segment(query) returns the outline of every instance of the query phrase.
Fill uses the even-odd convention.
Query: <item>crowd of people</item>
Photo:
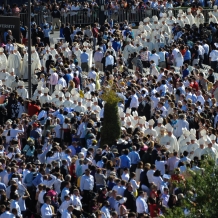
[[[111,23],[107,19],[103,26],[97,23],[84,27],[71,27],[71,23],[61,24],[59,18],[50,23],[46,22],[42,24],[32,23],[31,72],[31,92],[25,87],[29,78],[28,65],[28,49],[25,45],[28,38],[25,30],[21,29],[22,41],[23,45],[17,44],[12,31],[8,29],[4,33],[0,50],[0,179],[0,218],[40,217],[45,218],[59,217],[63,218],[74,217],[120,218],[167,217],[167,211],[177,207],[183,208],[186,215],[191,213],[182,202],[187,195],[179,186],[196,173],[203,174],[202,159],[207,156],[217,163],[218,153],[217,139],[218,135],[218,87],[217,74],[218,53],[217,26],[218,12],[216,4],[213,11],[209,13],[209,23],[206,23],[200,7],[194,14],[190,7],[186,11],[180,10],[176,19],[171,11],[142,20],[135,31],[127,21],[120,23]],[[101,96],[107,89],[113,89],[119,98],[118,110],[121,127],[121,136],[115,140],[113,144],[101,144],[101,129],[104,124],[104,107],[106,103]],[[54,43],[50,34],[57,27],[64,39]],[[191,190],[193,205],[195,192]],[[57,4],[54,13],[60,13]]]

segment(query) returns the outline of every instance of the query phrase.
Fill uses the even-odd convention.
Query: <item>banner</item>
[[[19,17],[11,16],[1,16],[0,23],[0,28],[1,36],[3,37],[5,31],[7,30],[11,30],[12,32],[13,37],[16,39],[16,42],[20,43],[20,19]]]

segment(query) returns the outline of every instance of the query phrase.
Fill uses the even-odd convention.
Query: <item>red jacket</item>
[[[40,108],[40,106],[29,103],[28,108],[28,114],[29,116],[38,115]]]

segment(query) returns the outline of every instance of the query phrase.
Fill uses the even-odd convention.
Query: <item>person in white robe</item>
[[[112,42],[110,42],[112,41],[108,42],[107,46],[108,44],[108,48],[105,53],[107,53],[109,50],[110,53],[113,52],[113,56],[117,57],[116,56],[116,52],[113,48],[112,46]]]
[[[149,135],[155,139],[158,135],[156,130],[153,128],[154,122],[154,120],[152,119],[148,121],[149,128],[145,130],[144,134],[145,136]]]
[[[16,77],[14,73],[14,68],[11,68],[10,74],[7,79],[5,83],[6,87],[11,87],[13,82],[15,81],[15,77]]]
[[[204,24],[204,16],[198,8],[197,13],[197,15],[195,17],[195,22],[197,27],[199,27],[200,24]]]
[[[157,121],[157,126],[154,128],[159,136],[160,132],[161,127],[164,127],[163,122],[163,118],[161,117],[159,117]]]
[[[31,47],[31,53],[32,51],[31,56],[31,75],[34,75],[35,74],[35,70],[38,69],[42,70],[41,69],[41,64],[38,54],[35,49],[35,47]]]
[[[42,105],[46,103],[48,103],[52,100],[51,96],[48,95],[49,91],[49,90],[46,86],[46,89],[45,87],[43,91],[44,95],[39,98],[39,100],[41,104]]]
[[[188,146],[190,145],[191,141],[190,137],[188,137],[182,141],[182,146],[180,146],[181,144],[179,146],[179,153],[182,154],[183,154],[184,151],[188,151]]]
[[[28,53],[26,48],[24,48],[23,51],[24,54],[23,59],[21,71],[21,77],[24,77],[22,78],[26,80],[27,78],[28,80]]]
[[[197,157],[198,157],[199,160],[201,160],[201,158],[203,151],[205,147],[205,140],[204,139],[200,139],[199,142],[199,146],[201,146],[194,151],[194,155],[192,156]]]
[[[45,54],[43,56],[42,62],[42,66],[43,66],[45,70],[46,68],[46,62],[49,58],[49,56],[53,54],[50,53],[50,49],[49,46],[46,46],[45,49]]]
[[[217,24],[218,22],[217,23],[217,18],[214,16],[212,12],[210,12],[208,13],[209,17],[209,23],[208,21],[209,25],[211,22],[215,24]]]
[[[127,45],[124,47],[123,52],[123,56],[125,59],[126,61],[128,59],[130,54],[134,52],[134,48],[131,44],[130,41],[131,43],[131,39],[127,38]]]
[[[176,138],[173,134],[173,127],[169,124],[167,124],[166,127],[167,135],[165,137],[161,138],[160,143],[162,145],[166,147],[170,153],[174,153],[172,152],[176,151],[178,152],[179,150],[179,146]]]
[[[55,60],[57,59],[55,57],[58,53],[56,49],[55,50],[55,45],[53,44],[51,45],[50,46],[50,52],[52,56],[52,59]]]
[[[83,44],[84,48],[85,48],[87,53],[89,54],[89,58],[88,65],[90,69],[91,69],[93,62],[92,63],[93,59],[93,50],[91,49],[91,45],[85,41]]]
[[[191,28],[192,26],[195,22],[195,19],[191,12],[191,8],[188,8],[187,11],[187,17],[189,20]]]
[[[93,98],[93,102],[92,111],[94,111],[95,112],[97,117],[98,117],[101,110],[101,109],[98,105],[98,99],[97,98]]]
[[[216,163],[218,153],[217,153],[216,149],[212,147],[212,142],[210,138],[209,137],[208,135],[206,138],[206,143],[207,147],[203,150],[202,155],[209,155],[207,156],[213,159]]]
[[[190,22],[185,12],[182,14],[182,20],[185,26],[186,25],[190,25]]]
[[[7,67],[9,72],[11,72],[13,67],[14,71],[15,75],[19,76],[20,72],[20,68],[21,64],[20,66],[20,61],[18,57],[18,55],[14,54],[14,50],[12,51],[10,51],[10,55],[8,57],[8,61],[7,65],[8,63]]]
[[[7,63],[8,61],[6,56],[4,52],[4,50],[1,46],[0,48],[0,72],[5,71],[7,68]]]
[[[214,9],[212,13],[216,18],[217,20],[218,18],[218,10],[217,5],[214,5],[213,8]]]
[[[21,72],[22,62],[22,58],[19,51],[18,50],[18,46],[16,45],[14,45],[14,52],[13,52],[15,56],[16,54],[19,61],[18,64],[19,62],[19,67],[15,68],[15,75],[19,77],[20,79],[21,77]]]
[[[216,137],[213,133],[212,135],[211,133],[210,138],[212,142],[212,147],[216,149],[218,153],[218,144],[216,142]]]
[[[71,95],[68,91],[65,95],[66,99],[64,102],[63,106],[67,108],[72,108],[73,103],[74,102],[70,100],[70,97]]]
[[[81,113],[81,112],[85,113],[86,111],[85,105],[84,107],[82,104],[82,100],[80,97],[78,100],[78,104],[75,108],[74,111]]]
[[[81,52],[80,48],[79,44],[76,44],[74,48],[75,48],[74,53],[74,55],[76,55],[78,61],[78,65],[81,66],[81,60],[80,55],[81,57],[82,51]]]
[[[23,81],[19,81],[18,83],[18,87],[17,91],[18,95],[24,99],[28,98],[28,92],[26,88],[24,88],[25,84]]]
[[[64,93],[60,91],[58,97],[59,95],[59,99],[55,104],[55,106],[58,108],[63,107],[64,101],[65,101],[64,94]]]
[[[191,142],[188,146],[188,150],[187,150],[189,154],[188,153],[188,157],[192,160],[194,159],[194,153],[197,148],[199,148],[199,143],[198,145],[196,138],[194,137],[196,136],[191,134],[190,136]]]
[[[32,99],[33,100],[37,101],[35,100],[40,99],[41,96],[43,96],[42,92],[43,88],[41,86],[37,86],[36,92],[33,94]]]
[[[10,75],[9,73],[4,70],[6,69],[3,69],[0,73],[0,80],[1,80],[3,85],[6,85],[6,82],[8,78]]]

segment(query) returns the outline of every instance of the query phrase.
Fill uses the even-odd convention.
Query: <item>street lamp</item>
[[[28,88],[29,98],[31,98],[32,87],[31,80],[31,0],[28,0]]]

